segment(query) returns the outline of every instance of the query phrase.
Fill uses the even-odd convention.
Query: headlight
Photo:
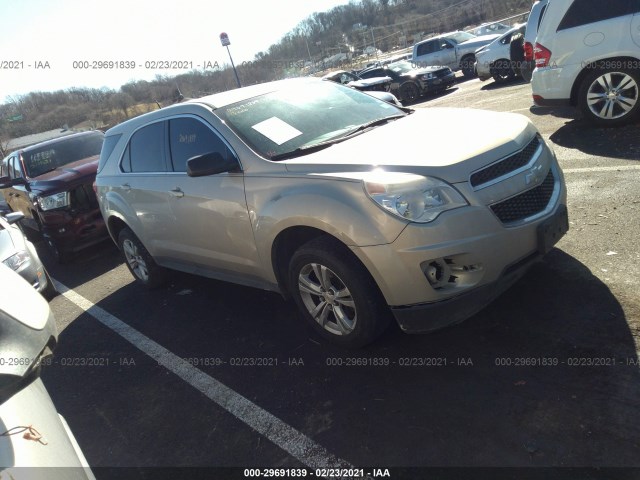
[[[23,265],[29,262],[30,258],[28,251],[20,251],[9,257],[2,262],[10,268],[15,271],[19,270]]]
[[[439,179],[412,174],[376,171],[363,180],[366,193],[378,204],[388,212],[409,221],[420,223],[427,223],[436,219],[441,212],[468,205],[468,203],[454,187]]]
[[[434,74],[432,73],[428,73],[421,76],[423,77],[420,77],[424,80],[429,80],[435,78]]]
[[[70,196],[69,192],[62,192],[57,194],[41,197],[39,199],[39,203],[42,210],[45,211],[64,207],[69,205],[70,201]]]

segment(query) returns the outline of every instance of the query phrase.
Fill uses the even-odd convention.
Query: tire
[[[381,334],[390,322],[390,312],[377,286],[367,270],[346,247],[329,237],[319,237],[301,246],[291,257],[289,272],[289,282],[290,292],[307,323],[321,336],[332,343],[349,348],[357,348],[370,343]]]
[[[62,264],[68,263],[72,259],[72,254],[73,253],[61,250],[53,239],[45,236],[44,239],[48,250],[51,255],[57,263]]]
[[[460,66],[463,74],[466,79],[470,79],[475,78],[477,74],[475,66],[476,59],[474,55],[469,55],[462,58],[461,61]]]
[[[511,61],[504,59],[498,59],[491,67],[490,72],[493,78],[496,83],[503,83],[513,79],[516,75],[511,66]]]
[[[44,274],[47,281],[47,285],[41,294],[47,301],[53,300],[52,299],[59,294],[55,287],[51,278],[46,269],[45,268]]]
[[[418,99],[420,95],[420,89],[415,83],[409,82],[402,85],[399,90],[400,95],[403,102],[412,102]]]
[[[123,228],[120,232],[118,238],[118,245],[124,256],[127,267],[136,280],[149,289],[153,289],[162,285],[166,276],[165,268],[159,267],[146,248],[129,228]]]
[[[581,84],[578,96],[578,104],[585,117],[589,122],[601,126],[618,126],[629,122],[637,118],[640,107],[640,73],[637,69],[625,68],[616,69],[599,67],[585,77]]]

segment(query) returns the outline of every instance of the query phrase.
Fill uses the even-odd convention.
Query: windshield
[[[28,177],[34,178],[57,168],[88,157],[99,155],[102,146],[104,134],[96,131],[89,135],[85,135],[78,137],[69,137],[42,147],[22,153],[22,156]]]
[[[415,69],[413,65],[409,62],[405,61],[399,61],[388,65],[388,68],[393,71],[399,74],[403,74],[413,70]]]
[[[319,82],[302,84],[245,100],[216,110],[217,114],[255,151],[266,158],[280,156],[298,149],[303,149],[336,138],[343,136],[362,125],[392,116],[405,115],[403,111],[394,106],[359,91],[330,82]]]
[[[460,43],[476,38],[476,36],[470,33],[466,32],[456,32],[446,36],[446,38],[452,41],[457,44]]]

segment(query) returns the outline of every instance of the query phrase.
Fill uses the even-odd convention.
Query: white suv
[[[581,109],[586,119],[596,124],[607,126],[626,123],[637,117],[640,103],[640,2],[636,0],[607,0],[605,9],[602,0],[554,0],[549,3],[541,23],[534,48],[536,64],[532,80],[533,101],[541,106],[572,105]]]

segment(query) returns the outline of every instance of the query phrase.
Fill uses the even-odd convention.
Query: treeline
[[[254,60],[238,66],[238,72],[243,85],[247,85],[311,73],[328,57],[339,52],[358,54],[366,47],[373,46],[384,51],[410,45],[425,35],[468,27],[487,21],[492,21],[527,11],[532,0],[465,0],[457,2],[449,0],[351,0],[348,4],[335,7],[329,11],[314,13],[301,22],[277,43],[256,54]],[[105,128],[131,117],[176,101],[183,97],[197,97],[230,89],[237,85],[230,66],[224,65],[220,69],[190,72],[174,77],[158,76],[152,81],[141,80],[125,84],[117,90],[103,89],[75,88],[53,92],[35,92],[10,98],[8,102],[0,106],[0,149],[8,139],[58,128],[64,125],[88,128]]]

